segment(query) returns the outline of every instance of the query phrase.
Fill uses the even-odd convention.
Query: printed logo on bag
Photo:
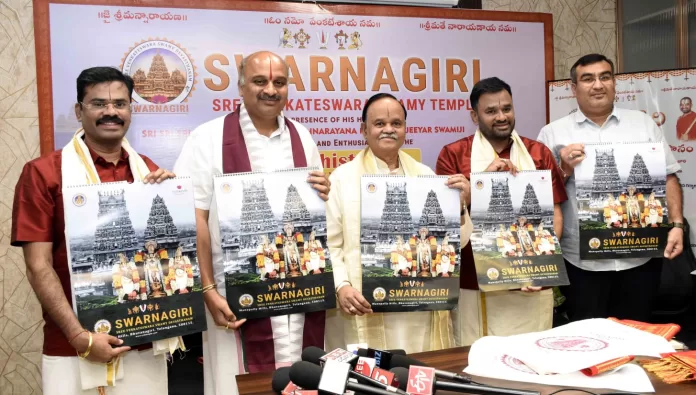
[[[241,307],[250,307],[253,303],[253,297],[249,294],[243,294],[239,299],[239,303]]]
[[[587,337],[577,336],[560,336],[556,337],[552,337],[540,339],[536,342],[538,347],[548,349],[562,351],[589,352],[601,350],[608,347],[608,343],[601,340]]]
[[[122,72],[131,76],[134,81],[133,102],[133,113],[188,113],[188,107],[187,100],[195,89],[196,79],[196,68],[189,53],[179,44],[169,40],[156,38],[141,41],[129,49],[125,54],[121,64]]]
[[[477,180],[475,184],[476,188],[479,190],[481,190],[484,186],[484,184],[482,180]]]
[[[107,334],[110,333],[112,327],[110,322],[107,320],[103,319],[96,321],[94,328],[94,332],[99,333]]]
[[[601,243],[599,239],[597,238],[593,238],[589,240],[589,245],[591,249],[596,249],[600,247]]]
[[[72,201],[75,206],[79,207],[83,206],[86,202],[86,198],[84,194],[79,193],[74,196],[73,195]]]
[[[374,183],[371,183],[367,184],[367,191],[371,193],[377,192],[376,191],[376,185]]]
[[[374,299],[379,302],[383,301],[386,297],[386,293],[385,289],[381,287],[378,287],[374,289],[373,294]]]

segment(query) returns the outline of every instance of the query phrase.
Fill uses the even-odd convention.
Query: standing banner
[[[419,7],[317,5],[260,1],[200,1],[188,8],[181,8],[182,1],[155,1],[156,7],[142,7],[142,1],[126,0],[77,1],[66,4],[49,0],[35,0],[39,90],[42,154],[65,145],[79,126],[74,114],[76,79],[81,70],[95,66],[115,66],[134,78],[132,122],[127,136],[133,147],[162,167],[171,169],[187,136],[199,125],[233,111],[240,102],[237,68],[243,57],[260,50],[269,50],[285,58],[289,68],[289,97],[285,114],[308,128],[318,145],[326,172],[350,160],[366,145],[360,130],[363,103],[377,92],[390,92],[403,101],[409,115],[405,151],[433,169],[441,147],[476,131],[469,115],[469,91],[480,78],[497,76],[509,82],[525,98],[516,102],[518,132],[534,138],[546,120],[544,83],[553,76],[551,14],[490,12]],[[75,25],[98,41],[100,45],[75,45]]]
[[[297,168],[265,173],[259,172],[237,173],[217,176],[214,180],[215,196],[217,203],[224,268],[227,302],[238,318],[258,318],[331,309],[336,306],[336,300],[332,268],[326,241],[326,215],[324,202],[306,180],[309,172],[318,168]]]
[[[539,286],[546,287],[569,284],[560,246],[554,230],[554,208],[551,173],[549,170],[519,171],[516,176],[501,172],[476,172],[471,174],[471,216],[474,227],[471,240],[479,286],[483,292],[516,289],[526,286]]]
[[[585,158],[575,170],[576,187],[578,210],[581,259],[606,259],[652,257],[663,257],[669,229],[667,217],[666,194],[666,167],[664,150],[662,143],[597,143],[585,145]]]
[[[360,230],[362,275],[362,293],[375,312],[392,312],[453,309],[458,304],[460,265],[460,200],[459,191],[446,186],[447,176],[427,176],[411,177],[392,175],[363,175],[361,179],[360,199],[361,197]]]
[[[118,337],[128,346],[205,331],[207,327],[195,244],[196,234],[194,201],[192,183],[189,178],[174,178],[155,184],[117,182],[67,187],[64,189],[66,234],[74,310],[81,324],[92,331]]]
[[[642,111],[651,116],[661,130],[681,168],[678,174],[684,195],[684,205],[683,214],[690,224],[696,224],[696,212],[690,203],[696,200],[696,172],[685,170],[696,162],[696,114],[693,110],[693,100],[696,100],[696,69],[686,69],[682,70],[658,71],[636,73],[616,74],[616,91],[615,106]],[[577,111],[577,102],[572,92],[570,79],[548,82],[549,96],[549,116],[551,122]],[[692,251],[696,252],[696,236],[692,227],[690,238]]]

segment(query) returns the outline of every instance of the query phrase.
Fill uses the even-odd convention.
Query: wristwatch
[[[669,225],[674,228],[679,228],[684,229],[684,224],[680,222],[673,222],[669,224]]]

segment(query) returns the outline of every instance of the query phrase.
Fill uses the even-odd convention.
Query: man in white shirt
[[[568,309],[569,317],[572,321],[592,318],[613,316],[622,319],[649,321],[660,280],[662,258],[643,258],[592,260],[581,260],[579,254],[579,230],[574,169],[585,157],[584,143],[625,142],[629,141],[644,142],[651,141],[663,143],[667,168],[667,184],[666,197],[670,222],[673,226],[669,233],[664,255],[666,259],[673,259],[683,251],[682,191],[676,174],[680,169],[661,131],[650,117],[640,111],[621,109],[614,106],[615,90],[614,67],[612,62],[601,54],[592,54],[581,57],[571,68],[572,89],[577,99],[578,111],[551,123],[541,130],[538,140],[546,144],[558,159],[565,182],[568,199],[562,206],[564,221],[563,237],[561,243],[571,285],[563,289]]]
[[[182,175],[191,175],[193,182],[196,208],[197,250],[203,288],[214,287],[204,293],[207,310],[208,331],[203,333],[204,385],[206,395],[238,394],[235,375],[244,372],[272,371],[281,366],[287,366],[298,360],[304,347],[313,346],[324,348],[325,311],[250,320],[237,320],[230,308],[225,296],[224,267],[213,183],[214,175],[255,171],[266,172],[289,168],[312,167],[322,168],[319,152],[308,130],[303,126],[283,116],[282,110],[287,102],[289,67],[278,55],[265,51],[252,54],[245,58],[240,65],[238,86],[243,102],[234,112],[205,123],[194,130],[184,146],[175,166]],[[322,171],[311,171],[307,180],[324,200],[328,199],[330,183]]]

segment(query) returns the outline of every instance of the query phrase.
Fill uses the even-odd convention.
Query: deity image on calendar
[[[143,279],[146,292],[148,298],[157,298],[166,296],[172,293],[168,283],[166,286],[167,290],[166,294],[163,290],[165,282],[165,278],[169,273],[165,274],[162,268],[162,260],[168,260],[167,250],[162,249],[156,250],[157,244],[156,240],[148,240],[145,244],[146,252],[138,252],[135,256],[136,265],[141,264],[144,272],[144,279]]]
[[[404,179],[385,177],[382,187],[369,188],[367,196],[376,199],[368,204],[363,204],[361,227],[362,260],[365,275],[373,277],[424,278],[451,277],[459,275],[459,220],[455,204],[457,199],[448,195],[444,203],[455,207],[449,213],[443,207],[441,191],[431,187],[417,188],[415,182],[412,187]],[[372,196],[369,190],[384,191],[378,196]]]
[[[481,188],[476,190],[478,200],[472,203],[471,217],[474,225],[474,230],[471,238],[472,248],[477,256],[495,258],[505,258],[528,257],[560,254],[560,245],[553,231],[553,195],[549,176],[536,172],[523,172],[514,177],[504,174],[482,173],[474,175]]]
[[[70,256],[75,298],[79,310],[90,310],[118,304],[130,303],[192,293],[201,289],[196,251],[196,231],[193,207],[193,196],[185,191],[192,191],[191,187],[185,187],[182,180],[172,180],[164,183],[145,187],[134,184],[119,186],[85,188],[80,206],[72,205],[67,211],[77,211],[78,221],[65,226],[69,240]]]
[[[657,228],[667,226],[667,209],[665,204],[666,182],[663,154],[661,159],[649,148],[636,152],[636,144],[610,146],[590,145],[587,158],[580,167],[580,174],[576,175],[577,195],[581,230]]]
[[[524,256],[528,257],[542,255],[552,255],[556,253],[557,242],[551,232],[545,229],[543,221],[536,226],[528,222],[526,216],[520,216],[515,223],[506,228],[503,224],[500,224],[499,229],[496,235],[496,244],[502,257],[520,257]]]
[[[326,220],[323,203],[312,189],[306,186],[305,178],[301,180],[286,173],[268,173],[264,176],[252,175],[218,182],[219,193],[230,201],[239,201],[239,204],[230,204],[220,208],[220,230],[222,241],[223,258],[228,284],[246,284],[258,282],[272,282],[321,274],[331,271],[328,248],[326,248]]]

